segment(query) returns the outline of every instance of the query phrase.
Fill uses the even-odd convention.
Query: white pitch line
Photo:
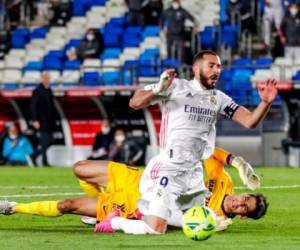
[[[285,189],[296,188],[300,188],[300,185],[296,184],[294,185],[287,185],[271,186],[263,186],[258,189]],[[239,186],[238,187],[234,187],[234,189],[248,189],[247,187]]]
[[[64,188],[66,189],[71,188],[73,189],[79,187],[77,186],[64,186],[55,185],[51,186],[0,186],[0,190],[3,189],[60,189]]]
[[[77,192],[71,193],[72,192],[69,192],[65,193],[55,193],[37,194],[18,194],[4,195],[0,195],[0,198],[22,198],[41,197],[60,196],[70,196],[77,195],[81,195],[85,194],[81,192]],[[296,184],[294,185],[289,185],[269,186],[265,186],[258,188],[261,189],[285,189],[296,188],[300,188],[300,185]],[[239,186],[238,186],[234,188],[237,189],[247,189],[247,187]],[[53,186],[48,186],[48,188],[51,187],[55,187]],[[64,186],[60,186],[61,189]],[[41,187],[39,186],[34,186],[37,187]]]
[[[38,197],[42,197],[59,196],[67,196],[78,195],[82,195],[85,193],[81,192],[76,192],[78,193],[57,193],[41,194],[21,194],[5,195],[0,195],[0,198],[25,198]]]

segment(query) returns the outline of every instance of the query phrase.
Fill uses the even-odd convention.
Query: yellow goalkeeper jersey
[[[207,178],[205,182],[207,188],[211,191],[212,195],[206,199],[206,205],[210,208],[215,211],[218,216],[225,216],[225,215],[222,209],[222,204],[223,200],[226,195],[234,193],[233,188],[233,183],[231,178],[229,174],[224,170],[224,165],[228,163],[228,160],[231,154],[228,152],[220,148],[216,148],[212,156],[204,162],[205,169],[207,174]]]

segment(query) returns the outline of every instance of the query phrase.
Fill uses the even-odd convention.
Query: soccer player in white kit
[[[126,233],[139,234],[160,234],[166,231],[167,223],[172,224],[173,218],[178,218],[177,214],[195,205],[204,205],[204,199],[209,193],[204,184],[202,160],[207,159],[213,152],[215,145],[216,130],[215,125],[219,113],[239,123],[247,128],[253,128],[264,118],[277,94],[276,80],[269,80],[262,86],[257,88],[262,102],[252,112],[237,104],[228,96],[224,93],[215,89],[221,70],[221,62],[219,57],[214,51],[201,51],[194,58],[193,65],[194,79],[190,81],[176,78],[174,69],[166,70],[161,76],[159,83],[147,86],[142,90],[137,90],[131,99],[129,105],[134,109],[140,109],[155,103],[160,102],[162,110],[162,122],[160,132],[160,153],[150,160],[142,176],[140,183],[140,192],[142,196],[137,208],[144,214],[143,220],[133,220],[112,216],[102,223],[100,232],[111,232],[115,230],[121,230]]]

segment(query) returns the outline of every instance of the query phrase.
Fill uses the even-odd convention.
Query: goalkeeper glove
[[[260,179],[258,175],[256,175],[253,169],[249,163],[245,161],[242,157],[234,157],[234,158],[231,163],[232,166],[238,169],[239,173],[239,175],[244,185],[246,185],[249,189],[253,190],[259,187],[260,185]]]
[[[227,229],[228,227],[228,226],[232,224],[232,220],[230,218],[226,218],[223,216],[217,216],[216,223],[217,221],[216,229],[217,233],[219,231],[223,231]]]

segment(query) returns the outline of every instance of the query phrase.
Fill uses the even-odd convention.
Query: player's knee
[[[74,207],[74,201],[70,200],[62,200],[64,201],[60,201],[57,206],[58,210],[63,214],[72,212],[75,208]]]
[[[147,233],[152,234],[164,234],[166,232],[167,226],[167,221],[164,219],[154,216],[147,216],[146,220],[147,228]]]
[[[88,160],[81,160],[83,161],[79,161],[75,163],[73,167],[73,171],[76,176],[80,178],[81,177],[84,175],[85,169],[88,164]]]

